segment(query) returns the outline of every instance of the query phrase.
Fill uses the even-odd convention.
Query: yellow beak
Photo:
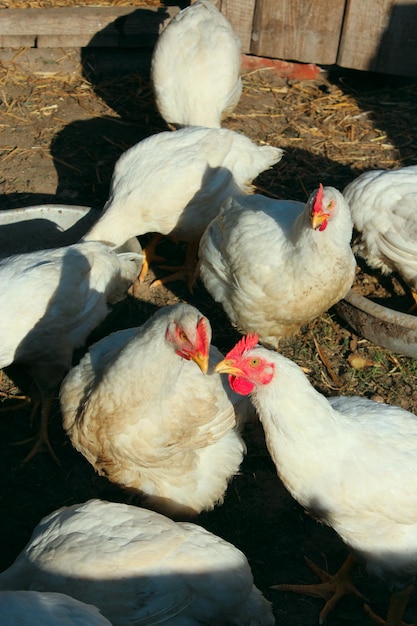
[[[319,214],[314,214],[311,216],[311,220],[312,228],[315,230],[320,227],[323,222],[331,216],[327,213],[321,213]]]
[[[208,355],[204,355],[200,352],[198,352],[198,353],[190,355],[190,359],[196,363],[204,374],[207,374],[209,365],[209,357]]]
[[[240,369],[233,365],[232,360],[224,359],[218,363],[214,368],[214,372],[219,373],[224,373],[231,374],[237,376],[244,376],[244,372]]]

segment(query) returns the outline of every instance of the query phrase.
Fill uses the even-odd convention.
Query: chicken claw
[[[199,241],[188,242],[187,249],[183,266],[161,266],[161,268],[175,272],[160,279],[154,280],[151,285],[151,288],[155,288],[164,284],[178,280],[186,282],[189,292],[192,293],[196,278],[197,253]]]
[[[319,624],[323,624],[328,615],[334,608],[342,597],[348,594],[352,594],[365,601],[363,594],[356,589],[351,580],[351,571],[356,563],[352,555],[349,555],[345,562],[337,572],[333,575],[320,568],[305,556],[305,561],[312,571],[321,579],[321,583],[308,585],[300,584],[280,584],[271,586],[271,589],[276,589],[282,591],[290,591],[296,593],[301,593],[325,599],[325,604],[319,615]]]
[[[54,451],[50,442],[48,432],[48,423],[53,396],[47,398],[41,402],[41,400],[35,400],[30,417],[30,423],[32,423],[34,416],[39,408],[39,404],[41,404],[41,421],[39,431],[37,435],[21,441],[16,442],[10,445],[23,445],[31,441],[36,440],[33,446],[20,465],[25,465],[37,455],[41,451],[43,446],[45,446],[50,455],[55,462],[60,466],[60,462]]]

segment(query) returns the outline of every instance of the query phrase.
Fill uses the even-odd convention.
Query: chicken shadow
[[[47,203],[77,204],[101,209],[107,198],[112,173],[116,162],[121,154],[130,147],[153,133],[167,129],[154,104],[153,93],[149,80],[149,73],[152,48],[162,24],[171,17],[166,7],[179,4],[169,1],[155,11],[141,8],[119,18],[94,35],[88,45],[81,49],[81,60],[82,74],[92,87],[97,95],[117,116],[106,115],[86,120],[77,120],[69,124],[52,139],[50,149],[58,179],[55,195],[45,194],[14,193],[0,198],[3,207],[9,209]],[[113,47],[103,47],[103,42],[110,37]],[[129,34],[133,25],[133,32],[140,33],[135,35]],[[141,21],[146,25],[141,33]]]
[[[93,37],[88,46],[81,50],[82,73],[97,95],[117,116],[107,115],[71,123],[55,136],[50,148],[58,178],[57,197],[65,201],[75,201],[101,208],[107,199],[114,166],[120,155],[133,145],[150,135],[166,129],[166,125],[160,117],[154,104],[153,92],[149,80],[149,72],[152,48],[162,24],[170,17],[167,11],[163,7],[156,12],[140,9],[118,19]],[[96,46],[107,30],[119,32],[123,47],[101,48]],[[128,33],[128,26],[142,19],[151,25],[151,31],[136,37],[135,42]]]

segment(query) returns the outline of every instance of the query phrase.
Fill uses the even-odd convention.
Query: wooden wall
[[[228,18],[242,39],[244,52],[256,55],[322,65],[338,64],[342,67],[417,76],[417,0],[226,0],[220,0],[221,10]]]
[[[173,16],[180,10],[178,6],[159,8],[152,7],[146,8],[123,7],[76,6],[72,7],[13,9],[0,9],[0,47],[83,47],[87,46],[106,47],[149,47],[153,45],[159,33]]]
[[[336,61],[340,66],[358,69],[417,76],[417,0],[348,0],[342,32],[340,49]]]
[[[230,22],[241,39],[243,53],[278,59],[323,65],[337,64],[343,67],[413,76],[417,76],[417,0],[217,0],[217,5]],[[172,16],[179,10],[178,6],[140,8],[130,7],[74,7],[68,8],[42,9],[0,9],[0,47],[82,47],[87,46],[152,47],[158,34]]]
[[[328,2],[321,0],[257,0],[253,23],[251,52],[258,55],[305,62],[312,62],[320,64],[332,64],[336,61],[344,10],[345,0],[332,0]]]

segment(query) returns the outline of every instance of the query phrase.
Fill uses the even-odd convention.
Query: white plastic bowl
[[[89,207],[74,205],[46,204],[7,210],[0,210],[0,258],[41,249],[47,249],[69,245],[77,242],[89,229],[92,225],[101,215],[101,210]],[[141,252],[141,247],[138,238],[133,238],[120,247],[119,251]]]
[[[100,210],[82,206],[50,204],[6,210],[0,210],[0,256],[5,257],[14,254],[23,253],[36,250],[63,246],[75,243],[82,237],[101,214]]]

